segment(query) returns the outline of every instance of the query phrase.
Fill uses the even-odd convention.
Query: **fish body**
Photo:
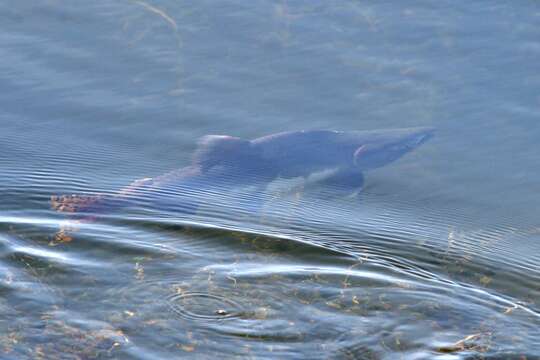
[[[154,178],[147,178],[138,180],[112,194],[53,196],[51,200],[52,208],[58,211],[91,219],[99,214],[116,210],[138,201],[156,206],[175,205],[184,212],[194,213],[201,204],[202,197],[188,195],[195,194],[226,192],[238,187],[249,187],[257,192],[262,192],[268,184],[277,179],[305,178],[315,173],[325,172],[329,175],[320,181],[321,185],[354,191],[362,186],[365,172],[385,165],[392,162],[426,142],[433,134],[433,128],[411,128],[373,131],[350,131],[310,130],[278,133],[249,140],[223,135],[207,135],[200,139],[190,165]]]

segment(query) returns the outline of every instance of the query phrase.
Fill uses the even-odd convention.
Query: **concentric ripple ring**
[[[185,292],[178,294],[174,294],[167,299],[171,310],[183,318],[193,320],[220,320],[240,317],[244,312],[243,307],[231,300],[218,295],[200,292]]]

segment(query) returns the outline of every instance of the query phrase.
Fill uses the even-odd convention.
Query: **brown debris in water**
[[[65,229],[62,229],[56,233],[54,237],[53,241],[50,242],[49,245],[54,246],[60,243],[67,243],[72,241],[73,239],[73,237],[68,234]]]
[[[49,242],[49,246],[56,246],[60,244],[64,244],[73,241],[73,237],[72,234],[80,230],[78,225],[82,222],[79,220],[74,220],[65,223],[61,225],[59,231],[55,233],[53,239]]]
[[[476,341],[481,339],[485,334],[479,333],[469,335],[453,344],[446,346],[437,347],[437,351],[443,353],[452,353],[465,351],[469,351],[486,352],[490,346],[486,345],[480,344]]]

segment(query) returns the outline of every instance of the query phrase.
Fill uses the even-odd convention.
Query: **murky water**
[[[170,358],[321,359],[540,359],[540,169],[538,160],[540,131],[540,8],[536,2],[484,1],[476,2],[240,1],[48,1],[4,1],[0,6],[0,168],[3,176],[0,185],[0,359]],[[51,208],[51,196],[75,194],[85,202],[97,193],[109,196],[138,179],[152,178],[189,165],[200,136],[222,133],[248,140],[278,132],[308,129],[361,130],[431,126],[437,130],[434,138],[389,165],[366,172],[362,191],[351,193],[320,185],[314,178],[262,179],[255,170],[226,183],[207,181],[199,186],[147,188],[131,197],[132,203],[83,222]],[[246,179],[264,180],[264,188]]]

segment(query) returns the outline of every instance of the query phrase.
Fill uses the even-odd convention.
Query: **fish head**
[[[358,132],[358,146],[355,150],[353,156],[353,162],[354,166],[363,170],[370,170],[384,166],[400,158],[404,155],[417,148],[434,136],[434,129],[426,127],[419,128],[397,129],[376,131],[372,132],[368,135],[364,132]],[[354,131],[350,134],[354,137]]]

